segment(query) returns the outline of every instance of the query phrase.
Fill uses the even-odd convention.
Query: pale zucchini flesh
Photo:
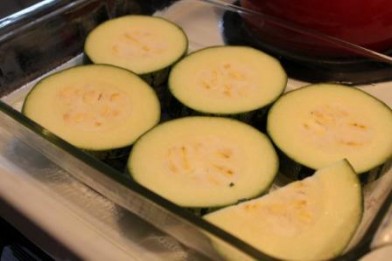
[[[273,191],[266,195],[234,206],[230,206],[204,216],[206,220],[216,225],[269,255],[282,260],[328,260],[339,255],[346,247],[353,235],[361,220],[363,211],[363,197],[360,183],[357,175],[345,159],[317,171],[314,175],[301,181],[297,181]],[[215,240],[215,246],[228,260],[245,260],[243,254],[227,247],[222,243]]]
[[[287,80],[287,76],[283,68],[276,59],[258,50],[244,46],[215,46],[205,48],[192,53],[186,56],[173,67],[169,77],[169,88],[173,96],[183,105],[196,111],[208,114],[212,114],[229,115],[250,112],[264,108],[275,100],[282,94],[286,86]]]
[[[126,147],[132,144],[139,136],[158,123],[160,116],[160,106],[159,101],[153,89],[138,76],[130,71],[107,65],[84,65],[64,70],[46,77],[36,84],[27,96],[22,109],[22,113],[45,128],[73,145],[82,149],[94,151],[102,151]]]
[[[274,143],[290,159],[311,169],[318,169],[342,158],[347,158],[357,173],[364,173],[386,162],[392,155],[392,110],[385,104],[361,90],[351,87],[334,84],[314,84],[286,93],[275,102],[269,111],[267,123],[267,130]]]
[[[134,145],[128,163],[128,168],[131,176],[137,182],[169,200],[181,206],[193,208],[214,207],[235,203],[240,200],[254,197],[265,191],[273,181],[278,169],[278,161],[276,153],[269,139],[262,133],[247,124],[231,119],[216,117],[187,117],[170,121],[157,126],[141,137]]]
[[[88,34],[84,48],[85,53],[90,60],[95,63],[115,65],[132,71],[150,81],[156,81],[163,82],[167,77],[169,67],[186,54],[188,47],[188,40],[186,35],[180,27],[166,19],[158,17],[139,15],[129,15],[109,20],[101,24]],[[161,73],[167,76],[161,78]]]

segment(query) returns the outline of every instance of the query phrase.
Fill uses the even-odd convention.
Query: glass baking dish
[[[25,95],[38,80],[53,72],[83,63],[83,44],[86,36],[93,28],[107,19],[128,14],[147,14],[165,17],[181,26],[189,36],[189,52],[205,47],[224,44],[240,44],[253,45],[269,51],[281,59],[283,65],[292,68],[302,61],[294,53],[286,57],[269,46],[258,46],[258,39],[245,40],[244,36],[247,32],[241,31],[241,17],[257,17],[280,24],[296,33],[310,35],[318,39],[344,48],[353,53],[360,62],[367,64],[356,71],[350,71],[341,78],[341,69],[353,66],[353,59],[341,63],[335,60],[320,64],[316,64],[312,61],[298,71],[288,70],[290,78],[288,82],[287,90],[292,90],[312,81],[332,81],[336,80],[349,84],[354,84],[384,101],[387,105],[392,106],[392,84],[384,77],[386,73],[391,74],[392,70],[388,56],[370,51],[341,41],[316,34],[253,11],[240,8],[228,1],[207,1],[190,0],[174,1],[112,0],[100,1],[79,0],[75,1],[47,1],[19,17],[0,19],[0,118],[3,129],[31,146],[70,173],[77,179],[112,201],[139,216],[163,231],[171,235],[187,246],[197,251],[207,259],[216,260],[221,259],[211,245],[205,234],[207,232],[246,254],[260,260],[275,260],[232,235],[207,222],[185,209],[181,208],[135,183],[115,167],[101,161],[67,143],[23,116],[20,111]],[[391,202],[392,180],[392,171],[390,161],[373,176],[369,178],[364,186],[364,216],[355,236],[343,255],[337,258],[341,260],[356,260],[368,251],[374,235]],[[310,67],[320,72],[330,69],[331,73],[312,78],[304,77],[315,73],[303,73]],[[363,76],[365,69],[376,71],[377,78],[349,78],[359,74]],[[331,68],[338,62],[338,69]]]

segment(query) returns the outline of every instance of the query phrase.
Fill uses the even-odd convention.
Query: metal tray
[[[0,20],[0,111],[1,131],[26,144],[35,151],[42,154],[59,167],[104,197],[137,215],[157,228],[172,236],[184,245],[197,252],[197,259],[220,260],[219,255],[215,252],[205,234],[206,232],[217,237],[246,254],[260,260],[274,260],[244,242],[133,182],[120,171],[75,148],[20,114],[20,109],[26,94],[36,81],[48,74],[83,62],[83,45],[86,35],[96,26],[107,19],[127,14],[148,14],[162,16],[182,26],[190,40],[189,50],[193,51],[210,45],[232,44],[225,31],[224,17],[228,15],[263,15],[236,7],[228,1],[188,0],[176,1],[108,0],[102,1],[78,0],[74,1],[50,1],[30,10],[22,15],[9,17]],[[338,260],[356,260],[370,250],[376,233],[391,203],[392,179],[392,169],[389,161],[373,180],[368,180],[364,186],[365,200],[365,210],[362,222],[350,245]],[[392,106],[392,83],[386,81],[358,86]],[[383,62],[382,69],[392,71],[392,67],[388,62],[388,57],[349,45],[353,53],[374,63]],[[307,83],[302,79],[289,78],[287,90],[295,89]],[[15,143],[6,145],[15,147]],[[337,45],[342,44],[336,40]]]

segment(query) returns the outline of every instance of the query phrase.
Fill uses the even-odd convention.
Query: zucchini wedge
[[[89,151],[105,151],[122,148],[129,146],[141,135],[158,123],[160,116],[160,106],[159,101],[153,89],[137,75],[127,70],[109,65],[85,65],[71,68],[48,76],[37,83],[28,94],[23,104],[22,113],[48,130],[77,147]]]
[[[201,114],[224,116],[232,116],[245,121],[251,120],[249,115],[260,111],[273,102],[282,94],[286,86],[287,80],[287,75],[278,60],[256,49],[245,46],[216,46],[205,48],[194,52],[186,56],[173,67],[169,77],[169,89],[172,94],[189,112],[184,109],[184,115],[194,112]]]
[[[348,244],[361,221],[363,212],[363,195],[360,182],[357,175],[347,160],[341,160],[317,171],[314,175],[301,181],[297,181],[273,191],[259,198],[221,209],[204,216],[206,220],[229,232],[263,252],[280,260],[329,260],[339,255]],[[215,245],[218,251],[229,260],[249,260],[244,258],[242,253],[238,252],[215,240]]]
[[[336,84],[314,84],[283,94],[270,108],[267,121],[267,132],[283,155],[295,162],[310,169],[318,169],[342,158],[346,158],[358,174],[365,173],[381,165],[392,157],[392,109],[376,98],[357,88]]]
[[[186,35],[180,27],[166,19],[159,17],[139,15],[129,15],[109,20],[101,24],[92,30],[87,37],[84,46],[84,51],[88,59],[94,63],[107,64],[115,65],[132,71],[139,75],[153,86],[157,86],[166,81],[171,66],[187,53],[188,45],[188,40]]]
[[[191,208],[207,208],[223,206],[254,197],[264,192],[272,184],[278,169],[278,160],[277,155],[271,143],[265,134],[246,124],[229,118],[193,116],[168,121],[157,126],[141,137],[134,145],[128,161],[128,169],[130,174],[135,181],[167,199],[181,206]]]

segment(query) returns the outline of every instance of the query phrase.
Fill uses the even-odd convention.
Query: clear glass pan
[[[234,19],[241,17],[261,17],[267,21],[275,21],[273,17],[269,17],[239,8],[225,1],[202,1],[192,0],[172,1],[112,0],[100,1],[78,0],[74,1],[53,1],[17,18],[0,20],[0,120],[2,129],[35,149],[77,179],[117,204],[134,213],[198,252],[207,259],[218,260],[218,256],[205,236],[205,232],[212,234],[248,255],[260,260],[274,260],[269,256],[191,213],[160,197],[135,183],[118,170],[77,149],[23,116],[20,111],[25,95],[39,79],[58,70],[83,63],[83,44],[87,33],[103,21],[120,15],[141,13],[162,16],[182,26],[190,39],[190,52],[208,46],[224,44],[250,44],[250,42],[238,42],[238,28],[231,28]],[[362,223],[348,249],[338,260],[355,260],[369,250],[370,244],[384,214],[391,203],[392,179],[391,164],[386,164],[373,180],[368,180],[365,186],[365,211]],[[309,35],[347,49],[371,65],[383,69],[377,74],[392,73],[389,57],[346,43],[307,31],[283,22],[284,26],[293,32]],[[346,83],[362,83],[359,87],[378,97],[391,107],[392,103],[392,83],[379,76],[375,81],[364,83],[363,78],[357,81],[350,78],[339,79]],[[331,74],[315,79],[293,78],[304,74],[302,70],[299,74],[292,73],[286,90],[291,90],[313,81],[328,80]],[[331,66],[337,61],[329,61],[320,68]],[[349,77],[359,73],[350,71]]]

